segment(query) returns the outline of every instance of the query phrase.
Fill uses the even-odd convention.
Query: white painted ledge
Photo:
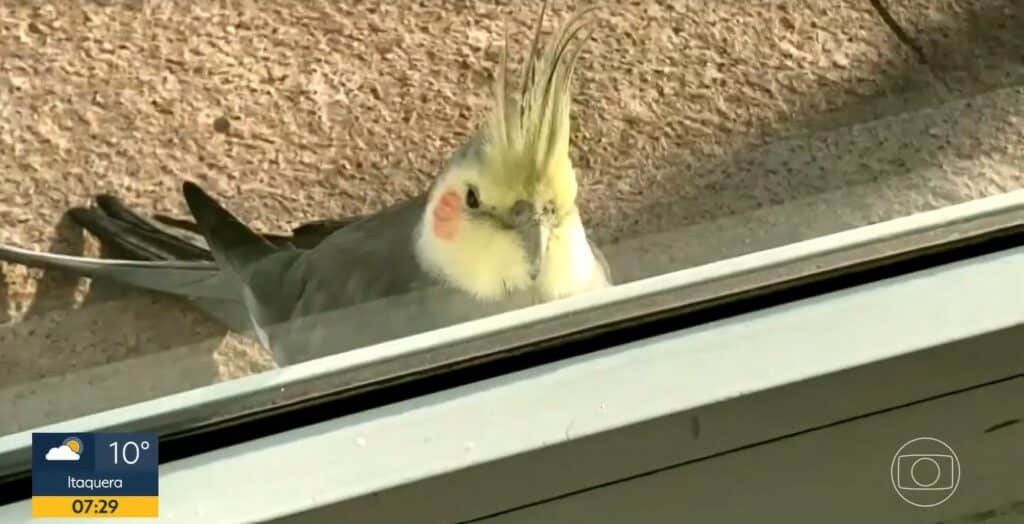
[[[300,522],[457,522],[505,512],[521,506],[539,519],[547,498],[562,518],[579,518],[582,506],[565,506],[565,494],[720,454],[872,413],[1024,373],[1024,247],[751,313],[344,417],[163,465],[161,466],[161,522],[252,522],[301,514]],[[964,496],[928,513],[905,513],[934,521],[968,510],[979,502]],[[29,501],[0,507],[1,522],[29,522]],[[873,500],[854,500],[828,517],[829,522],[848,522]],[[840,460],[835,444],[821,448],[820,468]],[[704,502],[700,515],[715,516],[714,504],[729,504],[725,498]],[[802,480],[780,471],[771,481],[781,486]],[[973,410],[998,418],[990,401]],[[916,436],[912,424],[904,427],[907,439]],[[963,420],[973,427],[980,423],[974,415]],[[886,499],[877,508],[899,508]],[[879,450],[888,462],[894,449]],[[843,438],[857,441],[856,431]]]

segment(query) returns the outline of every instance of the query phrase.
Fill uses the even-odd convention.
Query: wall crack
[[[929,59],[928,55],[918,41],[908,33],[893,16],[882,0],[869,0],[870,4],[888,28],[904,46],[911,50],[920,64],[926,67],[934,79],[936,79],[948,95],[951,87],[947,84],[945,76],[939,73]]]

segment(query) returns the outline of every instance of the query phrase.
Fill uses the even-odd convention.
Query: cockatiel
[[[187,181],[182,188],[190,210],[214,260],[167,260],[178,256],[155,255],[147,261],[102,260],[35,253],[0,245],[0,259],[36,266],[61,268],[94,278],[103,278],[186,297],[236,331],[255,335],[273,353],[280,366],[529,305],[611,286],[611,274],[599,250],[588,239],[577,206],[577,179],[569,157],[570,135],[571,77],[585,38],[591,8],[575,14],[554,36],[541,53],[536,53],[547,3],[539,17],[518,100],[508,92],[506,56],[496,77],[494,106],[480,130],[456,152],[426,192],[371,215],[329,224],[318,243],[304,248],[259,235],[238,220],[198,186]],[[83,223],[102,238],[145,247],[165,233],[148,222],[95,214]],[[194,243],[196,258],[206,258],[201,246]]]

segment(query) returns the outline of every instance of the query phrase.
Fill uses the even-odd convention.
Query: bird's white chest
[[[543,300],[553,300],[609,286],[587,239],[586,233],[579,215],[574,214],[553,231],[548,246],[548,252],[537,280],[537,285]]]

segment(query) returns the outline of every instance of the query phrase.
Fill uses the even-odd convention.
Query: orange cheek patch
[[[433,231],[436,236],[441,239],[450,240],[454,239],[458,232],[459,221],[461,214],[461,197],[454,191],[448,191],[442,195],[433,212]]]

